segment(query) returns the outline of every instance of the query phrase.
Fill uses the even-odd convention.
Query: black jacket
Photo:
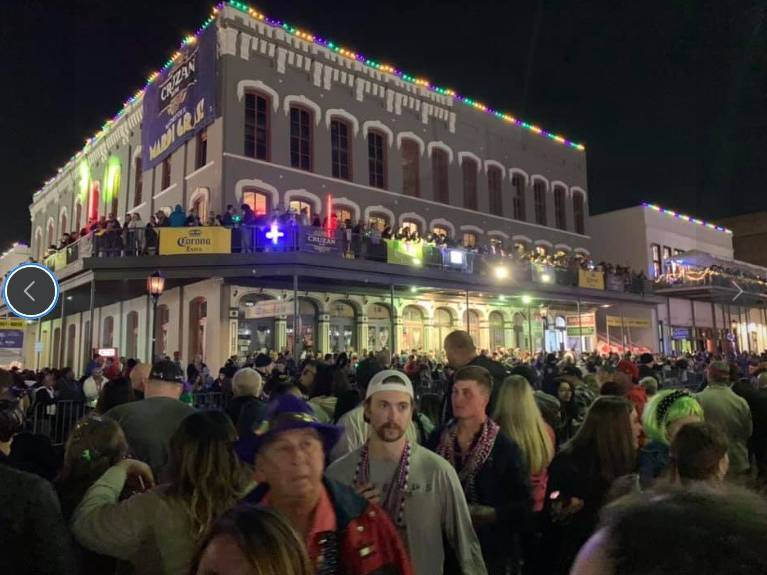
[[[517,444],[503,432],[499,432],[489,457],[477,474],[475,481],[477,504],[493,507],[496,513],[496,522],[480,526],[476,531],[480,542],[488,573],[505,573],[505,566],[515,563],[519,556],[517,541],[518,536],[528,525],[531,518],[533,504],[529,480],[529,474],[520,450]],[[427,443],[428,448],[435,450],[444,428],[434,431]],[[453,572],[452,568],[447,572]]]

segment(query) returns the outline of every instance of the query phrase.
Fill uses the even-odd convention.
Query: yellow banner
[[[605,289],[604,276],[604,272],[590,271],[579,269],[579,278],[578,283],[579,287],[592,289],[603,290]]]
[[[613,328],[619,328],[623,326],[627,328],[650,328],[651,324],[650,320],[641,318],[631,317],[624,317],[607,315],[607,326]]]
[[[21,319],[0,319],[0,329],[24,329],[25,324],[25,320]]]
[[[160,255],[189,254],[227,254],[231,252],[231,229],[220,227],[181,227],[177,228],[163,227],[158,229],[160,234],[159,251]]]

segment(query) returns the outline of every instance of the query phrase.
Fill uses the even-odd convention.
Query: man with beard
[[[394,370],[384,370],[373,376],[367,388],[364,406],[365,421],[370,424],[372,432],[363,446],[346,455],[331,465],[326,472],[328,476],[354,488],[369,500],[381,504],[399,530],[410,551],[415,573],[419,575],[441,574],[445,558],[443,540],[447,542],[454,553],[462,574],[486,574],[478,539],[472,527],[469,509],[457,474],[447,461],[407,439],[406,431],[412,419],[414,396],[412,384],[404,373]]]

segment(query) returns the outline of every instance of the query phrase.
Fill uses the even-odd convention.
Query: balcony
[[[348,229],[330,229],[286,223],[281,225],[224,227],[216,226],[192,227],[130,228],[117,232],[92,233],[46,257],[43,262],[62,278],[71,276],[86,268],[113,267],[124,269],[185,264],[227,266],[308,262],[328,268],[358,269],[361,273],[367,270],[453,280],[462,283],[478,283],[501,287],[533,288],[548,291],[558,288],[582,288],[591,293],[602,292],[651,295],[650,285],[643,277],[629,272],[613,273],[594,270],[590,263],[570,256],[566,265],[554,265],[528,253],[506,253],[496,247],[468,248],[438,245],[433,242],[386,239],[376,233],[354,234]]]

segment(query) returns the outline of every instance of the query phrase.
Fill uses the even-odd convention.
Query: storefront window
[[[335,353],[348,352],[355,349],[356,337],[356,330],[355,313],[353,307],[349,304],[345,302],[336,302],[331,305],[330,326],[330,343],[331,351]]]

